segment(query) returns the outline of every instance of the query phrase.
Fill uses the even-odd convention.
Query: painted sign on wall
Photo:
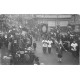
[[[60,21],[59,24],[61,26],[67,26],[68,25],[68,21]]]
[[[51,26],[55,27],[56,26],[56,22],[54,21],[48,21],[48,26]]]

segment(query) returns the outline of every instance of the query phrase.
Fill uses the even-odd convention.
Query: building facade
[[[48,26],[48,31],[52,30],[50,29],[58,26],[63,27],[67,27],[70,22],[70,21],[74,20],[72,19],[72,15],[70,14],[61,14],[63,15],[57,14],[36,14],[35,16],[35,20],[36,20],[38,25],[47,24]]]

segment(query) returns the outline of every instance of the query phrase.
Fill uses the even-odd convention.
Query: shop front
[[[66,30],[66,26],[67,28],[69,23],[72,19],[71,20],[72,15],[67,14],[69,15],[66,15],[62,14],[64,15],[56,14],[58,15],[54,14],[53,15],[51,14],[44,14],[46,15],[42,14],[37,14],[35,18],[37,18],[34,20],[36,20],[39,26],[42,30],[44,32],[50,32],[52,29],[57,28],[58,25],[60,28],[65,28]]]

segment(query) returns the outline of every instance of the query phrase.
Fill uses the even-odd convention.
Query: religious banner
[[[43,24],[42,27],[42,32],[45,33],[47,32],[48,26],[47,24]]]

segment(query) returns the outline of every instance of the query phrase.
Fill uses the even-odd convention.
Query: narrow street
[[[56,51],[53,47],[51,54],[46,53],[46,54],[43,53],[42,48],[42,43],[41,42],[37,42],[37,47],[36,54],[39,58],[40,59],[40,63],[44,63],[46,65],[60,65],[58,64],[63,65],[78,65],[79,64],[79,60],[74,58],[71,54],[72,53],[64,52],[62,60],[62,63],[58,63],[58,59],[57,56]]]
[[[46,53],[45,55],[42,50],[42,45],[41,41],[39,42],[37,42],[37,48],[35,52],[35,55],[39,57],[40,63],[44,63],[44,65],[78,65],[79,63],[79,59],[75,59],[71,54],[72,53],[64,52],[62,60],[62,63],[59,63],[58,60],[55,48],[52,48],[52,50],[51,54]],[[0,63],[2,65],[9,65],[10,63],[10,61],[9,60],[5,60],[1,58],[2,57],[5,55],[8,55],[8,51],[5,47],[1,47],[3,48],[0,50]]]

